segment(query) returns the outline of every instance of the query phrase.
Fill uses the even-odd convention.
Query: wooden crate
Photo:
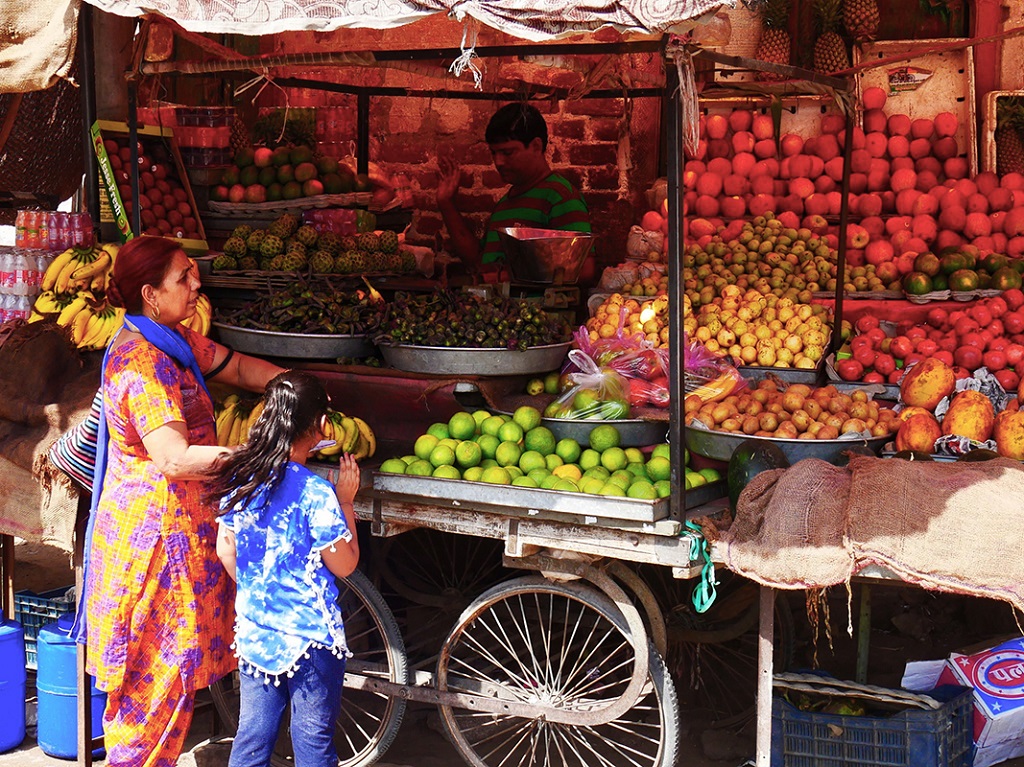
[[[982,157],[981,170],[995,172],[997,168],[997,153],[994,135],[997,127],[997,118],[998,100],[1002,98],[1015,97],[1024,98],[1024,90],[1000,90],[987,93],[984,99],[984,111],[981,140],[981,153]]]
[[[972,176],[978,172],[977,130],[975,106],[974,68],[972,48],[919,54],[908,60],[898,61],[862,72],[856,77],[856,93],[859,101],[864,89],[871,87],[881,87],[887,92],[888,98],[885,110],[887,114],[907,114],[911,119],[932,118],[943,111],[956,115],[959,125],[956,138],[962,156],[967,158],[969,171]],[[854,47],[853,64],[858,65],[866,62],[888,59],[932,46],[954,42],[947,40],[899,40],[870,42]],[[915,84],[915,74],[928,76]]]
[[[91,127],[92,142],[96,153],[102,186],[106,191],[106,205],[101,205],[101,222],[114,222],[123,242],[132,237],[128,214],[121,198],[104,144],[106,138],[125,138],[129,133],[127,123],[102,120],[97,120]],[[201,255],[209,251],[204,226],[187,173],[171,128],[141,125],[137,129],[138,139],[144,149],[155,143],[164,144],[169,152],[177,178],[185,192],[198,227],[199,239],[168,237],[178,241],[184,250],[191,255]]]
[[[821,135],[821,119],[825,113],[839,113],[838,106],[829,95],[801,95],[785,96],[781,98],[782,106],[780,125],[780,135],[795,134],[805,139]],[[735,109],[748,109],[764,114],[770,113],[771,101],[770,97],[753,94],[749,97],[709,97],[700,99],[701,114],[720,114],[726,116]]]

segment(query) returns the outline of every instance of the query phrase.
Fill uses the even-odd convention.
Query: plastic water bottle
[[[30,261],[26,256],[26,251],[22,250],[15,250],[13,259],[14,281],[14,294],[18,296],[30,295],[32,279],[31,271],[34,271],[34,259]]]
[[[13,302],[12,319],[23,319],[27,320],[30,315],[34,301],[33,297],[26,295],[13,296]]]
[[[55,257],[55,252],[39,251],[35,257],[35,273],[36,277],[35,286],[37,293],[41,290],[41,285],[42,279],[48,267]]]
[[[13,293],[14,285],[14,273],[15,275],[13,251],[6,248],[0,249],[0,294],[9,294]]]

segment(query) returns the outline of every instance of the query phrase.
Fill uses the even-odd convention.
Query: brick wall
[[[646,212],[642,200],[657,171],[658,99],[634,100],[631,121],[626,119],[623,98],[552,101],[532,101],[544,113],[549,129],[548,159],[553,169],[569,178],[581,191],[589,207],[597,241],[598,268],[622,262],[627,230]],[[503,101],[399,97],[376,97],[371,100],[370,159],[382,165],[388,173],[404,175],[410,182],[416,211],[407,234],[409,241],[432,246],[446,245],[446,233],[435,203],[439,155],[451,154],[463,163],[463,187],[456,202],[481,233],[487,216],[505,188],[494,168],[483,136],[487,121]],[[305,89],[288,89],[288,101],[291,106],[317,106],[321,151],[337,156],[348,154],[355,146],[355,97]],[[431,76],[378,70],[361,70],[359,84],[396,85],[426,89],[438,89],[439,81]],[[485,61],[485,86],[523,74],[522,65],[510,62],[504,70],[492,60]],[[265,88],[260,106],[282,106],[285,94],[277,88]],[[281,35],[276,50],[296,51],[301,39]],[[379,40],[348,39],[348,48],[374,44]],[[316,73],[319,79],[339,79],[338,71]],[[525,74],[543,78],[543,68],[534,68]],[[566,78],[565,71],[552,70],[554,76]]]

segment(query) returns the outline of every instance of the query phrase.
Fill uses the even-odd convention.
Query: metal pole
[[[843,342],[841,336],[843,312],[843,305],[845,278],[846,252],[847,247],[846,236],[849,213],[850,179],[854,124],[854,113],[851,107],[846,114],[846,130],[844,140],[844,160],[841,184],[841,203],[836,267],[837,271],[835,300],[833,322],[833,331],[830,346],[833,353],[837,353]]]
[[[861,594],[858,627],[856,674],[855,679],[858,683],[867,684],[871,628],[872,602],[871,586],[864,582],[861,586]]]
[[[682,145],[683,129],[678,74],[673,62],[666,59],[666,151],[668,218],[668,288],[669,306],[673,309],[669,314],[669,349],[670,365],[669,386],[670,396],[669,417],[671,426],[669,438],[673,446],[671,453],[671,471],[670,518],[684,520],[685,512],[683,393],[683,360],[682,283],[681,268],[684,225],[681,186],[683,168]]]
[[[774,637],[774,614],[775,592],[773,588],[766,586],[760,586],[760,610],[758,648],[758,672],[756,706],[756,767],[771,767],[772,713],[772,696]]]
[[[370,97],[368,93],[359,93],[357,97],[357,171],[364,174],[368,173],[369,153],[369,141]]]
[[[87,3],[83,3],[79,8],[78,32],[79,77],[81,110],[84,127],[83,133],[84,192],[84,205],[98,231],[100,224],[100,205],[98,171],[89,129],[96,120],[95,78],[95,61],[93,43],[93,8]]]
[[[133,79],[128,81],[128,108],[127,113],[131,163],[132,166],[130,176],[132,196],[131,228],[134,236],[141,236],[141,208],[139,204],[140,190],[139,156],[138,145],[137,94],[137,82]]]

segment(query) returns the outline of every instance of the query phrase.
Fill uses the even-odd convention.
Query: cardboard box
[[[983,130],[981,142],[982,154],[982,171],[997,172],[998,158],[995,140],[995,133],[998,126],[998,103],[1000,99],[1024,98],[1024,91],[1016,90],[998,90],[985,94],[984,103]]]
[[[962,156],[966,156],[970,177],[978,172],[977,130],[975,111],[975,86],[973,50],[970,46],[958,50],[918,53],[936,45],[954,42],[950,39],[938,40],[884,40],[864,43],[853,48],[853,65],[893,59],[888,63],[859,73],[856,78],[856,94],[859,103],[864,89],[878,86],[888,93],[885,114],[905,114],[912,118],[931,118],[942,112],[951,112],[958,119],[958,129],[955,137]],[[895,60],[909,53],[915,54],[910,58]]]
[[[143,214],[148,210],[154,217],[153,222],[166,221],[168,230],[158,233],[179,241],[186,252],[193,255],[205,254],[208,249],[205,231],[181,156],[170,128],[140,125],[137,132],[142,157],[161,158],[150,163],[140,174],[140,196],[146,195],[147,199],[139,202]],[[111,152],[119,147],[118,151],[127,147],[128,127],[124,122],[96,121],[91,128],[91,136],[109,206],[101,208],[101,221],[115,223],[123,243],[133,237],[127,194],[130,181],[125,159]],[[143,233],[156,234],[157,224],[143,221]]]
[[[980,652],[969,655],[954,653],[945,661],[908,664],[904,685],[910,684],[919,690],[922,684],[949,684],[964,685],[973,689],[974,711],[974,741],[977,747],[973,767],[986,767],[1024,754],[1024,639],[1017,638]]]

